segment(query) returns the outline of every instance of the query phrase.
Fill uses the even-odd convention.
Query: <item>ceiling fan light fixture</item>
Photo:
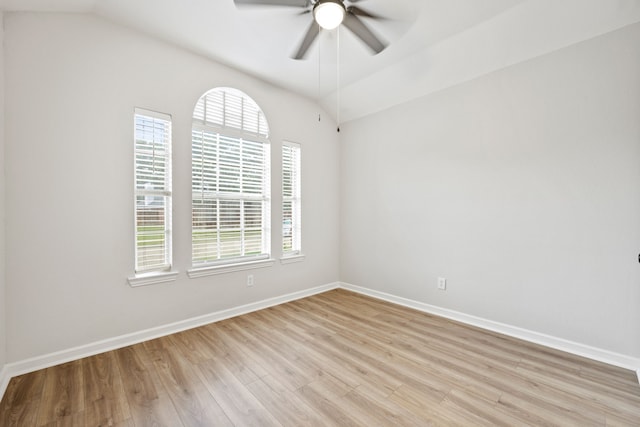
[[[321,0],[314,6],[313,11],[314,17],[317,23],[323,28],[327,30],[331,30],[337,28],[342,22],[345,16],[346,10],[341,0]]]

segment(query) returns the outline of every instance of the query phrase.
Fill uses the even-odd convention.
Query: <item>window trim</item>
[[[255,255],[249,255],[230,258],[219,258],[215,260],[199,262],[194,262],[193,231],[193,219],[191,223],[191,267],[186,271],[190,278],[273,265],[275,261],[271,257],[271,211],[272,207],[271,186],[271,142],[268,137],[269,132],[268,123],[264,114],[257,103],[247,94],[239,89],[224,87],[217,87],[206,92],[199,98],[193,111],[191,129],[192,133],[191,144],[193,153],[193,132],[214,134],[222,137],[262,144],[264,156],[263,182],[262,193],[258,195],[249,195],[238,192],[233,193],[213,192],[209,195],[212,200],[226,199],[239,201],[258,200],[262,202],[262,221],[261,230],[263,234],[261,243],[262,253]],[[226,125],[227,97],[229,91],[241,97],[241,129]],[[223,125],[207,120],[207,112],[208,104],[207,95],[218,90],[223,92],[222,119]],[[256,107],[258,118],[257,132],[247,131],[243,127],[245,122],[244,107],[247,100],[251,103],[248,108]],[[195,194],[193,188],[193,155],[192,153],[191,166],[191,210],[193,218]],[[196,110],[204,97],[203,118],[195,118]],[[216,225],[216,231],[221,229]]]
[[[283,255],[280,259],[280,263],[283,265],[291,264],[304,261],[306,259],[306,255],[301,253],[297,253],[299,254],[291,255]]]
[[[129,284],[133,287],[165,282],[174,281],[178,273],[173,269],[173,231],[172,227],[173,193],[172,186],[173,162],[173,130],[172,115],[142,108],[134,107],[134,154],[133,158],[134,168],[134,204],[133,208],[134,218],[134,275],[127,278]],[[137,189],[137,169],[136,130],[136,121],[138,116],[165,121],[168,125],[168,144],[166,164],[165,183],[168,187],[158,191],[142,190]],[[138,216],[137,199],[141,195],[149,195],[167,197],[164,209],[165,262],[162,266],[140,269],[138,264],[137,227]]]
[[[242,261],[237,261],[242,258],[235,258],[236,261],[232,263],[206,264],[208,265],[196,266],[187,270],[188,277],[192,279],[206,276],[223,274],[227,273],[254,269],[270,267],[274,265],[276,260],[269,257],[263,257],[265,258],[249,260],[243,258]]]
[[[128,284],[132,287],[139,287],[163,283],[168,283],[176,281],[179,272],[175,270],[171,271],[153,272],[146,273],[142,273],[131,276],[127,278]]]
[[[286,140],[282,142],[281,156],[282,164],[281,170],[282,174],[282,216],[281,227],[284,223],[284,203],[288,201],[292,202],[292,223],[291,227],[292,237],[292,250],[284,252],[284,232],[281,233],[282,240],[280,260],[282,264],[286,264],[303,261],[306,258],[302,250],[302,169],[301,165],[302,161],[302,144]],[[295,166],[296,170],[296,182],[292,184],[295,194],[289,197],[284,196],[284,151],[285,147],[297,150],[297,161]]]

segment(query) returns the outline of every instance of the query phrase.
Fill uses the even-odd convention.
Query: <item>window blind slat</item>
[[[246,134],[257,135],[266,138],[270,135],[268,125],[263,113],[256,103],[240,91],[232,88],[220,88],[209,92],[201,97],[194,108],[193,119],[195,123],[207,126],[216,126],[222,128],[234,129]]]
[[[299,145],[294,143],[284,143],[282,149],[282,192],[283,196],[282,211],[282,233],[283,245],[282,249],[284,254],[299,253],[301,250],[301,212],[300,155],[301,151]]]
[[[207,92],[194,108],[192,136],[192,263],[198,264],[240,259],[244,257],[268,255],[268,213],[269,198],[268,177],[269,162],[268,127],[261,110],[249,97],[236,89],[222,88]]]
[[[134,119],[135,197],[135,272],[162,270],[169,268],[171,263],[171,237],[170,233],[171,213],[171,121],[170,116],[152,112],[136,109]]]

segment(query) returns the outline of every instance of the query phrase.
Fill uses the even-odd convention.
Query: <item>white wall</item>
[[[192,54],[93,17],[77,15],[31,14],[7,14],[5,29],[6,76],[7,256],[7,361],[12,362],[212,312],[338,281],[338,148],[335,127],[325,119],[319,124],[317,107],[309,101]],[[188,280],[185,272],[190,266],[190,121],[193,106],[202,93],[216,86],[233,86],[246,92],[263,108],[272,130],[273,173],[272,182],[274,235],[272,241],[274,255],[279,256],[280,144],[283,139],[303,144],[303,182],[304,262],[254,270],[255,286],[247,289],[245,272]],[[133,272],[133,110],[135,106],[172,114],[174,135],[174,263],[180,274],[176,283],[132,288],[125,281]]]
[[[1,372],[6,360],[6,323],[5,284],[5,166],[4,153],[5,149],[4,132],[5,127],[4,124],[4,14],[0,9],[0,125],[0,222],[0,370]]]
[[[640,357],[640,267],[637,260],[640,241],[640,65],[640,25],[636,24],[500,71],[342,126],[341,141],[341,281],[634,357]],[[436,289],[437,276],[448,278],[448,289],[444,292]]]

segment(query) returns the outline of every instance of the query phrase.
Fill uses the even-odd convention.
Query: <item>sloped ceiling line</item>
[[[341,120],[347,122],[429,94],[640,21],[640,0],[464,0],[364,0],[367,10],[391,18],[374,28],[392,44],[384,51],[374,57],[346,32],[340,44]],[[293,61],[290,56],[308,24],[309,16],[282,7],[238,9],[232,0],[134,0],[0,0],[0,9],[7,11],[92,13],[116,23],[150,35],[319,102],[329,114],[336,115],[336,68],[337,56],[335,34],[326,33],[316,42],[315,51],[306,61]]]

